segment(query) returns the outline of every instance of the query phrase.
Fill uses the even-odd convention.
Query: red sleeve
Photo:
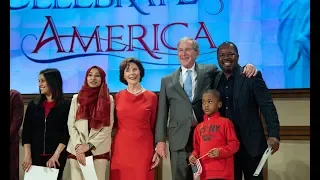
[[[151,117],[151,127],[154,137],[155,135],[155,124],[157,115],[157,111],[158,99],[157,95],[153,94],[152,98],[152,102]]]
[[[24,111],[24,103],[21,94],[18,92],[16,92],[12,94],[13,98],[12,99],[12,104],[10,104],[10,105],[12,109],[12,119],[10,123],[10,140],[12,140],[18,136],[18,132],[21,126],[23,121]]]
[[[199,131],[199,124],[194,131],[193,138],[193,149],[194,149],[192,153],[192,154],[198,158],[200,154],[200,139],[198,131]]]
[[[116,130],[118,126],[118,122],[116,110],[116,106],[117,102],[116,104],[119,95],[119,91],[116,95],[115,93],[114,100],[114,123],[112,128],[114,132],[115,128]]]
[[[220,152],[219,158],[227,158],[233,155],[238,151],[240,144],[239,140],[237,138],[234,127],[233,123],[229,120],[228,119],[226,124],[225,122],[224,132],[226,139],[227,143],[228,144],[219,148],[219,154]]]

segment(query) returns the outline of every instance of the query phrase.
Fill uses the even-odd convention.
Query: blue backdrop
[[[211,64],[217,64],[216,49],[223,41],[232,41],[238,46],[240,57],[239,61],[241,65],[252,63],[261,71],[268,87],[274,89],[310,88],[310,0],[174,0],[10,0],[10,86],[24,94],[38,93],[38,74],[40,70],[50,67],[59,68],[64,78],[64,93],[76,93],[82,86],[86,70],[93,65],[101,66],[107,72],[107,81],[111,92],[116,92],[126,87],[119,80],[119,63],[126,57],[136,57],[144,62],[146,73],[142,83],[146,89],[159,92],[161,78],[175,70],[179,65],[176,48],[178,40],[184,36],[196,38],[200,45],[201,54],[197,60],[198,63]]]

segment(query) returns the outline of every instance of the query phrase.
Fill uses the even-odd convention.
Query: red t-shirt
[[[47,117],[51,109],[51,108],[55,106],[55,101],[48,102],[46,99],[45,101],[43,101],[42,105],[45,109],[45,117]]]
[[[207,156],[203,157],[200,161],[202,168],[202,172],[200,176],[201,180],[206,179],[221,179],[234,180],[234,164],[233,155],[238,151],[240,144],[237,138],[232,121],[227,118],[221,117],[219,111],[210,116],[204,115],[204,120],[202,123],[198,124],[194,132],[193,144],[194,150],[192,153],[198,158],[208,153],[208,151],[214,148],[219,148],[219,157],[215,158],[211,158]]]

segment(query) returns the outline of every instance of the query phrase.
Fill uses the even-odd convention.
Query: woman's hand
[[[152,159],[152,163],[153,163],[151,167],[151,169],[153,169],[159,165],[160,159],[159,154],[158,156],[157,152],[155,152]]]
[[[86,164],[86,158],[84,153],[80,153],[82,154],[77,154],[76,157],[79,163],[83,165],[84,167]]]
[[[86,152],[90,150],[89,147],[89,145],[87,144],[79,144],[81,145],[77,145],[75,149],[76,150],[76,154],[81,154]]]
[[[22,165],[23,170],[26,172],[28,172],[32,164],[32,160],[31,153],[26,153],[24,157],[24,161]]]
[[[47,161],[46,166],[50,168],[54,167],[52,168],[57,168],[56,165],[57,162],[58,166],[60,166],[60,164],[58,160],[60,156],[60,154],[59,153],[55,153],[55,154]]]

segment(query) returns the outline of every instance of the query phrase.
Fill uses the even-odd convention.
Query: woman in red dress
[[[159,158],[154,149],[154,130],[158,100],[156,94],[143,88],[140,83],[144,75],[144,69],[140,61],[134,58],[126,58],[120,65],[120,81],[127,85],[127,89],[117,93],[115,97],[117,124],[114,125],[118,127],[113,141],[111,155],[112,153],[111,161],[110,180],[154,180],[154,168],[159,164]]]

